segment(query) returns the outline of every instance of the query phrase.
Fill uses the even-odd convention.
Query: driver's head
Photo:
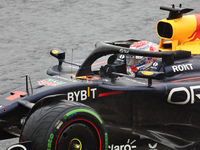
[[[156,58],[152,57],[137,56],[133,55],[128,55],[126,56],[127,72],[129,74],[134,74],[136,71],[141,70],[147,70],[151,65]],[[138,49],[142,51],[150,51],[157,52],[159,51],[158,46],[157,44],[147,41],[138,41],[140,42],[135,42],[129,47],[132,49]]]

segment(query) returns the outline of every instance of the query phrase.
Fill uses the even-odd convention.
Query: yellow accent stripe
[[[90,87],[88,87],[88,97],[90,97]]]

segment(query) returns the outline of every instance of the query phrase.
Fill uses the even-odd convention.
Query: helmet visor
[[[126,57],[126,65],[129,66],[135,66],[139,64],[140,64],[145,61],[145,58],[142,56],[128,55]]]

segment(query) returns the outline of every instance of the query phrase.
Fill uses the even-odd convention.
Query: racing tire
[[[84,105],[80,103],[67,101],[61,101],[54,104],[43,106],[35,110],[28,118],[22,130],[20,138],[20,142],[28,141],[32,141],[32,150],[92,150],[106,150],[108,141],[107,134],[103,121],[97,113],[91,107]]]

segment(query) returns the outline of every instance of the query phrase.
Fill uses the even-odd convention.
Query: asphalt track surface
[[[56,64],[57,60],[50,56],[49,51],[54,48],[60,48],[66,52],[66,60],[71,60],[73,48],[73,60],[84,60],[87,56],[94,48],[94,44],[98,41],[109,41],[133,39],[148,40],[159,44],[159,39],[156,33],[156,25],[157,21],[168,16],[168,12],[159,10],[160,5],[169,6],[173,4],[179,5],[181,3],[183,7],[194,8],[195,10],[188,14],[200,13],[200,1],[194,0],[145,0],[61,0],[2,0],[0,4],[0,72],[0,95],[13,90],[17,87],[25,84],[25,79],[20,77],[27,74],[31,76],[32,80],[38,80],[46,77],[46,71],[50,65]],[[3,150],[14,143],[18,142],[18,138],[0,141],[0,149]]]

